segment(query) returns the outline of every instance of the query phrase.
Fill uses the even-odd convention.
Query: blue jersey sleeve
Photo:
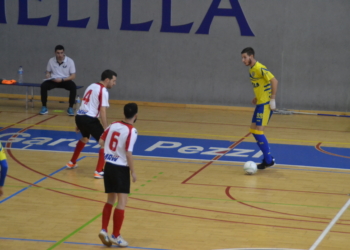
[[[0,162],[0,185],[1,187],[4,186],[5,180],[7,174],[8,168],[7,160],[3,160],[1,161]]]

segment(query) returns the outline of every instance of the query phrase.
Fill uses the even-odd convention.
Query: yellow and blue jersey
[[[255,96],[257,99],[257,105],[269,103],[271,94],[271,84],[270,80],[274,78],[274,75],[262,64],[257,61],[254,66],[249,69],[250,79],[252,83],[254,90]]]
[[[5,179],[7,174],[8,168],[5,152],[4,148],[2,146],[0,142],[0,187],[4,186]]]
[[[1,142],[0,144],[0,161],[5,160],[6,160],[6,156],[4,148],[3,149]]]

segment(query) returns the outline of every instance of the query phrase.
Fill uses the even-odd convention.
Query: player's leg
[[[60,88],[63,88],[69,91],[69,106],[67,110],[67,114],[71,116],[74,116],[74,112],[73,107],[75,103],[76,93],[77,95],[76,84],[72,81],[66,81],[59,84]]]
[[[97,164],[94,175],[94,178],[98,179],[102,179],[104,174],[103,169],[105,164],[104,155],[104,149],[102,146],[99,151],[98,161]],[[100,138],[104,131],[103,127],[99,120],[97,118],[93,125],[92,126],[90,132],[91,130],[91,134],[95,139],[98,142]]]
[[[264,134],[264,126],[266,126],[267,125],[272,114],[272,112],[269,106],[270,105],[258,105],[255,110],[253,117],[250,131],[253,135],[255,138],[260,149],[263,153],[264,157],[262,164],[259,164],[258,167],[260,169],[264,169],[267,167],[273,166],[274,164],[274,158],[271,156],[269,144]]]
[[[122,236],[121,237],[120,232],[124,219],[124,213],[127,202],[128,195],[130,192],[130,168],[128,167],[123,167],[115,166],[114,168],[117,173],[116,177],[116,181],[118,184],[118,204],[114,211],[113,218],[113,233],[111,236],[111,241],[115,244],[119,246],[125,247],[128,246],[128,242],[124,240]],[[108,175],[108,172],[105,173]],[[106,166],[107,168],[107,163]]]
[[[116,188],[115,177],[116,173],[115,172],[114,166],[109,165],[107,164],[106,168],[106,172],[107,174],[105,179],[104,180],[105,191],[107,194],[107,201],[104,206],[103,208],[102,215],[102,228],[99,234],[99,237],[104,245],[109,246],[113,245],[108,236],[108,226],[113,207],[118,197],[117,193],[115,191],[117,187]]]
[[[52,81],[46,81],[41,84],[41,96],[42,108],[40,112],[41,115],[46,114],[48,113],[47,104],[48,91],[52,89],[57,87],[57,83]]]
[[[7,176],[8,166],[6,156],[6,155],[2,146],[0,142],[0,198],[3,194],[3,187],[5,182],[6,174]]]
[[[119,246],[125,247],[128,246],[128,242],[123,239],[120,233],[121,228],[124,220],[124,216],[125,208],[127,203],[128,193],[118,193],[118,204],[114,211],[113,218],[113,233],[111,237],[112,242]]]
[[[68,169],[73,169],[77,167],[78,166],[76,162],[81,152],[85,146],[88,142],[90,137],[90,134],[87,128],[86,123],[88,122],[89,118],[90,117],[77,115],[75,118],[76,125],[82,135],[82,138],[78,141],[71,159],[67,164],[66,167]]]

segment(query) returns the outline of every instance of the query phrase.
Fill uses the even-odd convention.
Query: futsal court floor
[[[227,107],[215,109],[208,106],[200,108],[150,104],[140,105],[136,127],[139,135],[134,151],[135,167],[138,179],[132,185],[121,233],[129,243],[129,249],[152,250],[177,249],[181,250],[244,249],[284,249],[305,250],[317,245],[318,250],[350,250],[350,212],[348,207],[330,230],[322,235],[350,199],[350,118],[309,115],[273,115],[265,133],[270,143],[272,153],[278,165],[265,170],[260,170],[254,175],[244,175],[243,164],[249,160],[259,163],[263,157],[249,131],[252,109]],[[49,102],[49,115],[38,115],[40,105],[25,110],[22,100],[0,99],[0,139],[6,150],[9,166],[8,174],[4,188],[5,195],[0,198],[0,250],[25,249],[39,250],[44,249],[105,249],[97,236],[101,228],[101,214],[106,198],[104,191],[103,180],[94,179],[93,175],[97,160],[98,145],[92,138],[80,156],[77,169],[67,171],[64,166],[70,159],[76,143],[81,137],[75,133],[74,117],[67,116],[65,112],[67,103]],[[112,104],[107,113],[109,123],[122,118],[122,104]],[[109,232],[113,228],[110,221]]]

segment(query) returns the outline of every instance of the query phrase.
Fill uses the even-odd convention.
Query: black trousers
[[[56,82],[49,80],[44,82],[41,85],[41,97],[42,105],[45,106],[46,106],[47,101],[48,91],[55,88],[63,88],[69,91],[70,92],[69,97],[69,107],[73,107],[75,100],[77,91],[76,88],[76,84],[72,81],[68,81],[56,83]]]

